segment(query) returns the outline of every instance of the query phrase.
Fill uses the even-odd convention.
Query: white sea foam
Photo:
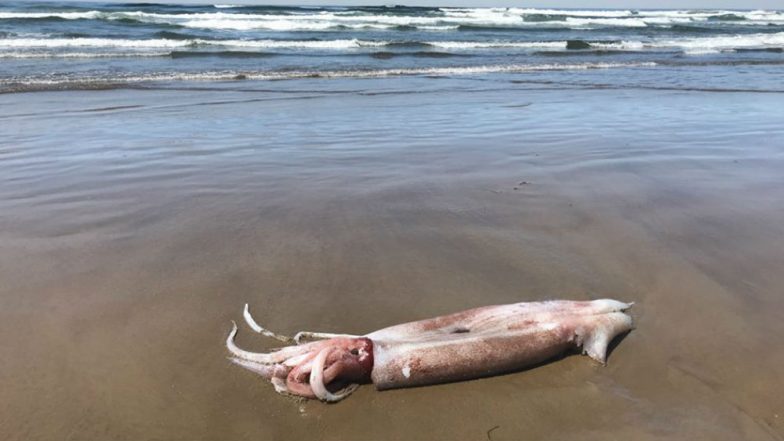
[[[185,47],[194,43],[188,40],[154,39],[141,40],[121,39],[87,38],[8,38],[6,39],[0,39],[0,49],[31,49],[54,48],[123,48],[138,49],[161,48],[176,48]]]
[[[92,11],[70,12],[0,12],[0,20],[26,18],[99,19],[110,20],[131,19],[144,22],[179,25],[193,28],[239,30],[301,31],[305,30],[320,31],[338,27],[354,29],[386,29],[403,26],[432,30],[449,30],[461,25],[495,27],[521,27],[554,26],[567,28],[663,26],[688,23],[700,23],[731,15],[738,16],[740,20],[732,21],[732,25],[755,25],[784,24],[784,14],[776,11],[731,11],[727,10],[701,11],[606,11],[508,8],[442,8],[438,14],[387,15],[383,14],[359,13],[355,10],[335,11],[319,10],[286,14],[274,13],[225,12],[221,11],[211,12],[169,14],[129,10],[112,12]],[[234,5],[214,5],[220,9],[230,8]],[[526,20],[536,15],[537,20]]]
[[[24,49],[37,50],[39,54],[46,55],[39,51],[48,49],[87,48],[98,50],[103,49],[109,50],[118,48],[132,50],[175,49],[193,47],[246,48],[269,49],[297,49],[340,50],[384,46],[389,42],[352,39],[324,40],[208,40],[200,39],[182,40],[160,39],[135,40],[129,39],[73,38],[9,38],[0,40],[0,51],[9,49],[20,50]]]
[[[52,58],[62,59],[77,58],[113,58],[160,57],[169,56],[171,52],[150,51],[142,53],[136,52],[28,52],[12,51],[10,52],[0,51],[0,59],[29,59]]]
[[[312,78],[377,78],[395,76],[412,76],[419,75],[452,76],[500,73],[519,73],[545,71],[584,70],[654,67],[657,63],[645,62],[643,63],[588,63],[566,64],[541,64],[537,65],[523,64],[451,67],[412,68],[365,70],[301,71],[288,71],[284,72],[268,71],[245,72],[227,71],[214,71],[193,73],[187,72],[168,72],[132,75],[115,75],[109,78],[84,76],[69,78],[27,78],[18,80],[12,79],[0,80],[0,85],[21,84],[36,86],[100,83],[112,82],[118,83],[131,83],[161,81],[222,81],[235,80],[239,77],[249,80],[282,80]]]
[[[465,41],[431,41],[426,43],[428,45],[445,49],[462,50],[482,49],[505,48],[545,49],[565,49],[567,42],[563,41],[537,42],[510,42],[506,41],[487,42]]]
[[[184,21],[177,23],[183,26],[191,28],[246,31],[251,30],[295,31],[301,31],[305,30],[316,31],[326,30],[336,25],[328,22],[313,22],[311,23],[299,21],[281,19],[277,20],[260,20],[229,18],[201,18],[192,20]]]
[[[662,40],[645,42],[637,41],[623,41],[615,43],[595,43],[591,46],[600,48],[625,50],[668,49],[681,50],[689,54],[700,54],[713,53],[735,49],[772,48],[784,47],[784,32],[768,34],[755,34],[715,37],[701,37],[695,38]]]
[[[54,51],[71,48],[88,48],[94,50],[116,50],[137,51],[142,55],[151,50],[160,49],[185,49],[193,47],[240,48],[293,50],[315,50],[336,51],[369,48],[376,48],[406,42],[351,39],[319,40],[273,40],[269,39],[257,40],[220,40],[190,39],[186,40],[156,39],[135,40],[130,39],[80,38],[0,38],[0,52],[31,50],[29,58],[52,56],[45,51]],[[613,42],[590,42],[593,48],[620,50],[658,50],[662,49],[681,50],[690,53],[700,53],[724,51],[739,48],[772,48],[784,47],[784,32],[776,33],[712,37],[701,37],[661,40],[640,41],[636,40]],[[433,41],[418,42],[422,44],[447,50],[466,51],[473,51],[499,49],[547,49],[551,50],[566,49],[567,41]]]
[[[145,51],[153,49],[171,49],[197,47],[272,49],[344,50],[367,48],[377,48],[406,42],[365,40],[355,39],[315,40],[210,40],[199,39],[181,40],[157,39],[142,40],[83,38],[18,38],[16,39],[0,39],[0,49],[25,49],[38,50],[42,56],[47,56],[39,50],[49,49],[78,48],[105,49],[109,50],[118,48]],[[419,43],[423,45],[452,50],[513,49],[565,49],[567,42],[562,41],[425,41]]]
[[[568,17],[565,21],[568,27],[573,28],[600,26],[634,27],[645,27],[649,25],[644,19],[636,18],[578,18]]]
[[[101,18],[104,13],[97,11],[86,11],[82,12],[0,12],[0,20],[5,19],[23,19],[58,18],[70,20],[83,19],[94,19]]]
[[[554,15],[561,15],[577,17],[626,17],[633,15],[633,11],[629,10],[573,10],[551,9],[525,8],[510,8],[508,12],[519,14],[531,14]]]
[[[17,38],[15,39],[0,39],[0,49],[39,49],[82,48],[109,49],[117,48],[138,49],[156,49],[167,48],[208,47],[275,49],[305,49],[338,50],[381,47],[398,42],[392,41],[380,41],[353,39],[317,40],[213,40],[198,39],[182,40],[158,39],[139,40],[121,39],[79,38]],[[557,49],[566,47],[566,41],[538,42],[491,41],[484,42],[476,41],[425,41],[420,44],[447,49],[461,50],[505,48]]]
[[[380,41],[370,41],[354,39],[339,39],[337,40],[234,40],[214,41],[196,40],[196,44],[206,44],[222,46],[226,47],[284,49],[318,49],[331,50],[352,49],[364,47],[378,47],[386,45],[388,42]]]

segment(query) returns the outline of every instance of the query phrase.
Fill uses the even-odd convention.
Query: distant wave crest
[[[402,13],[379,9],[358,9],[313,11],[300,8],[282,13],[279,7],[259,12],[259,7],[246,8],[240,5],[214,5],[218,12],[182,12],[176,13],[150,12],[145,10],[105,11],[100,10],[35,12],[21,11],[0,12],[0,20],[34,20],[49,19],[72,20],[125,20],[146,23],[175,25],[192,28],[222,30],[319,31],[334,29],[397,29],[401,27],[437,31],[450,31],[462,26],[477,28],[527,28],[544,26],[569,28],[616,27],[636,28],[654,26],[670,26],[717,22],[728,22],[750,26],[784,24],[784,14],[776,11],[632,11],[607,11],[507,8],[475,8],[405,9]]]

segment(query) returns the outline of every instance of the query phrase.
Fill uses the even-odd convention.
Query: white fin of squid
[[[632,318],[628,315],[622,312],[611,312],[597,317],[598,323],[587,332],[587,335],[581,336],[583,340],[582,345],[583,352],[596,361],[602,364],[606,364],[607,348],[610,342],[617,336],[625,332],[632,330],[634,326]]]

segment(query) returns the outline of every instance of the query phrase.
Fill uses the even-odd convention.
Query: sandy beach
[[[417,94],[397,93],[395,80],[359,80],[330,84],[338,92],[319,93],[319,79],[263,91],[245,87],[28,93],[0,95],[0,391],[0,438],[7,440],[239,440],[243,439],[396,440],[634,439],[773,440],[784,438],[782,287],[784,276],[784,189],[782,177],[784,135],[780,94],[564,89],[468,81],[448,92],[427,78],[418,78]],[[310,330],[356,333],[482,305],[555,298],[590,299],[603,297],[632,301],[637,328],[615,347],[605,368],[578,354],[519,373],[446,385],[380,392],[367,385],[338,405],[293,400],[276,394],[268,383],[228,362],[223,341],[246,301],[263,324],[282,333]],[[252,350],[273,347],[276,343],[244,331],[238,341]]]

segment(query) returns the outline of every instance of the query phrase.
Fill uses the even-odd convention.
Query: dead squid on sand
[[[278,392],[330,402],[340,401],[354,391],[360,384],[372,382],[379,390],[465,380],[510,372],[540,363],[570,350],[581,348],[583,353],[604,365],[608,345],[615,337],[633,328],[632,318],[624,312],[633,304],[609,299],[590,301],[545,301],[481,307],[448,315],[392,326],[360,336],[311,332],[301,332],[292,337],[281,336],[258,325],[245,304],[244,317],[248,325],[256,332],[291,344],[280,349],[265,353],[249,352],[238,347],[233,341],[238,331],[235,323],[226,341],[231,361],[268,379]]]

